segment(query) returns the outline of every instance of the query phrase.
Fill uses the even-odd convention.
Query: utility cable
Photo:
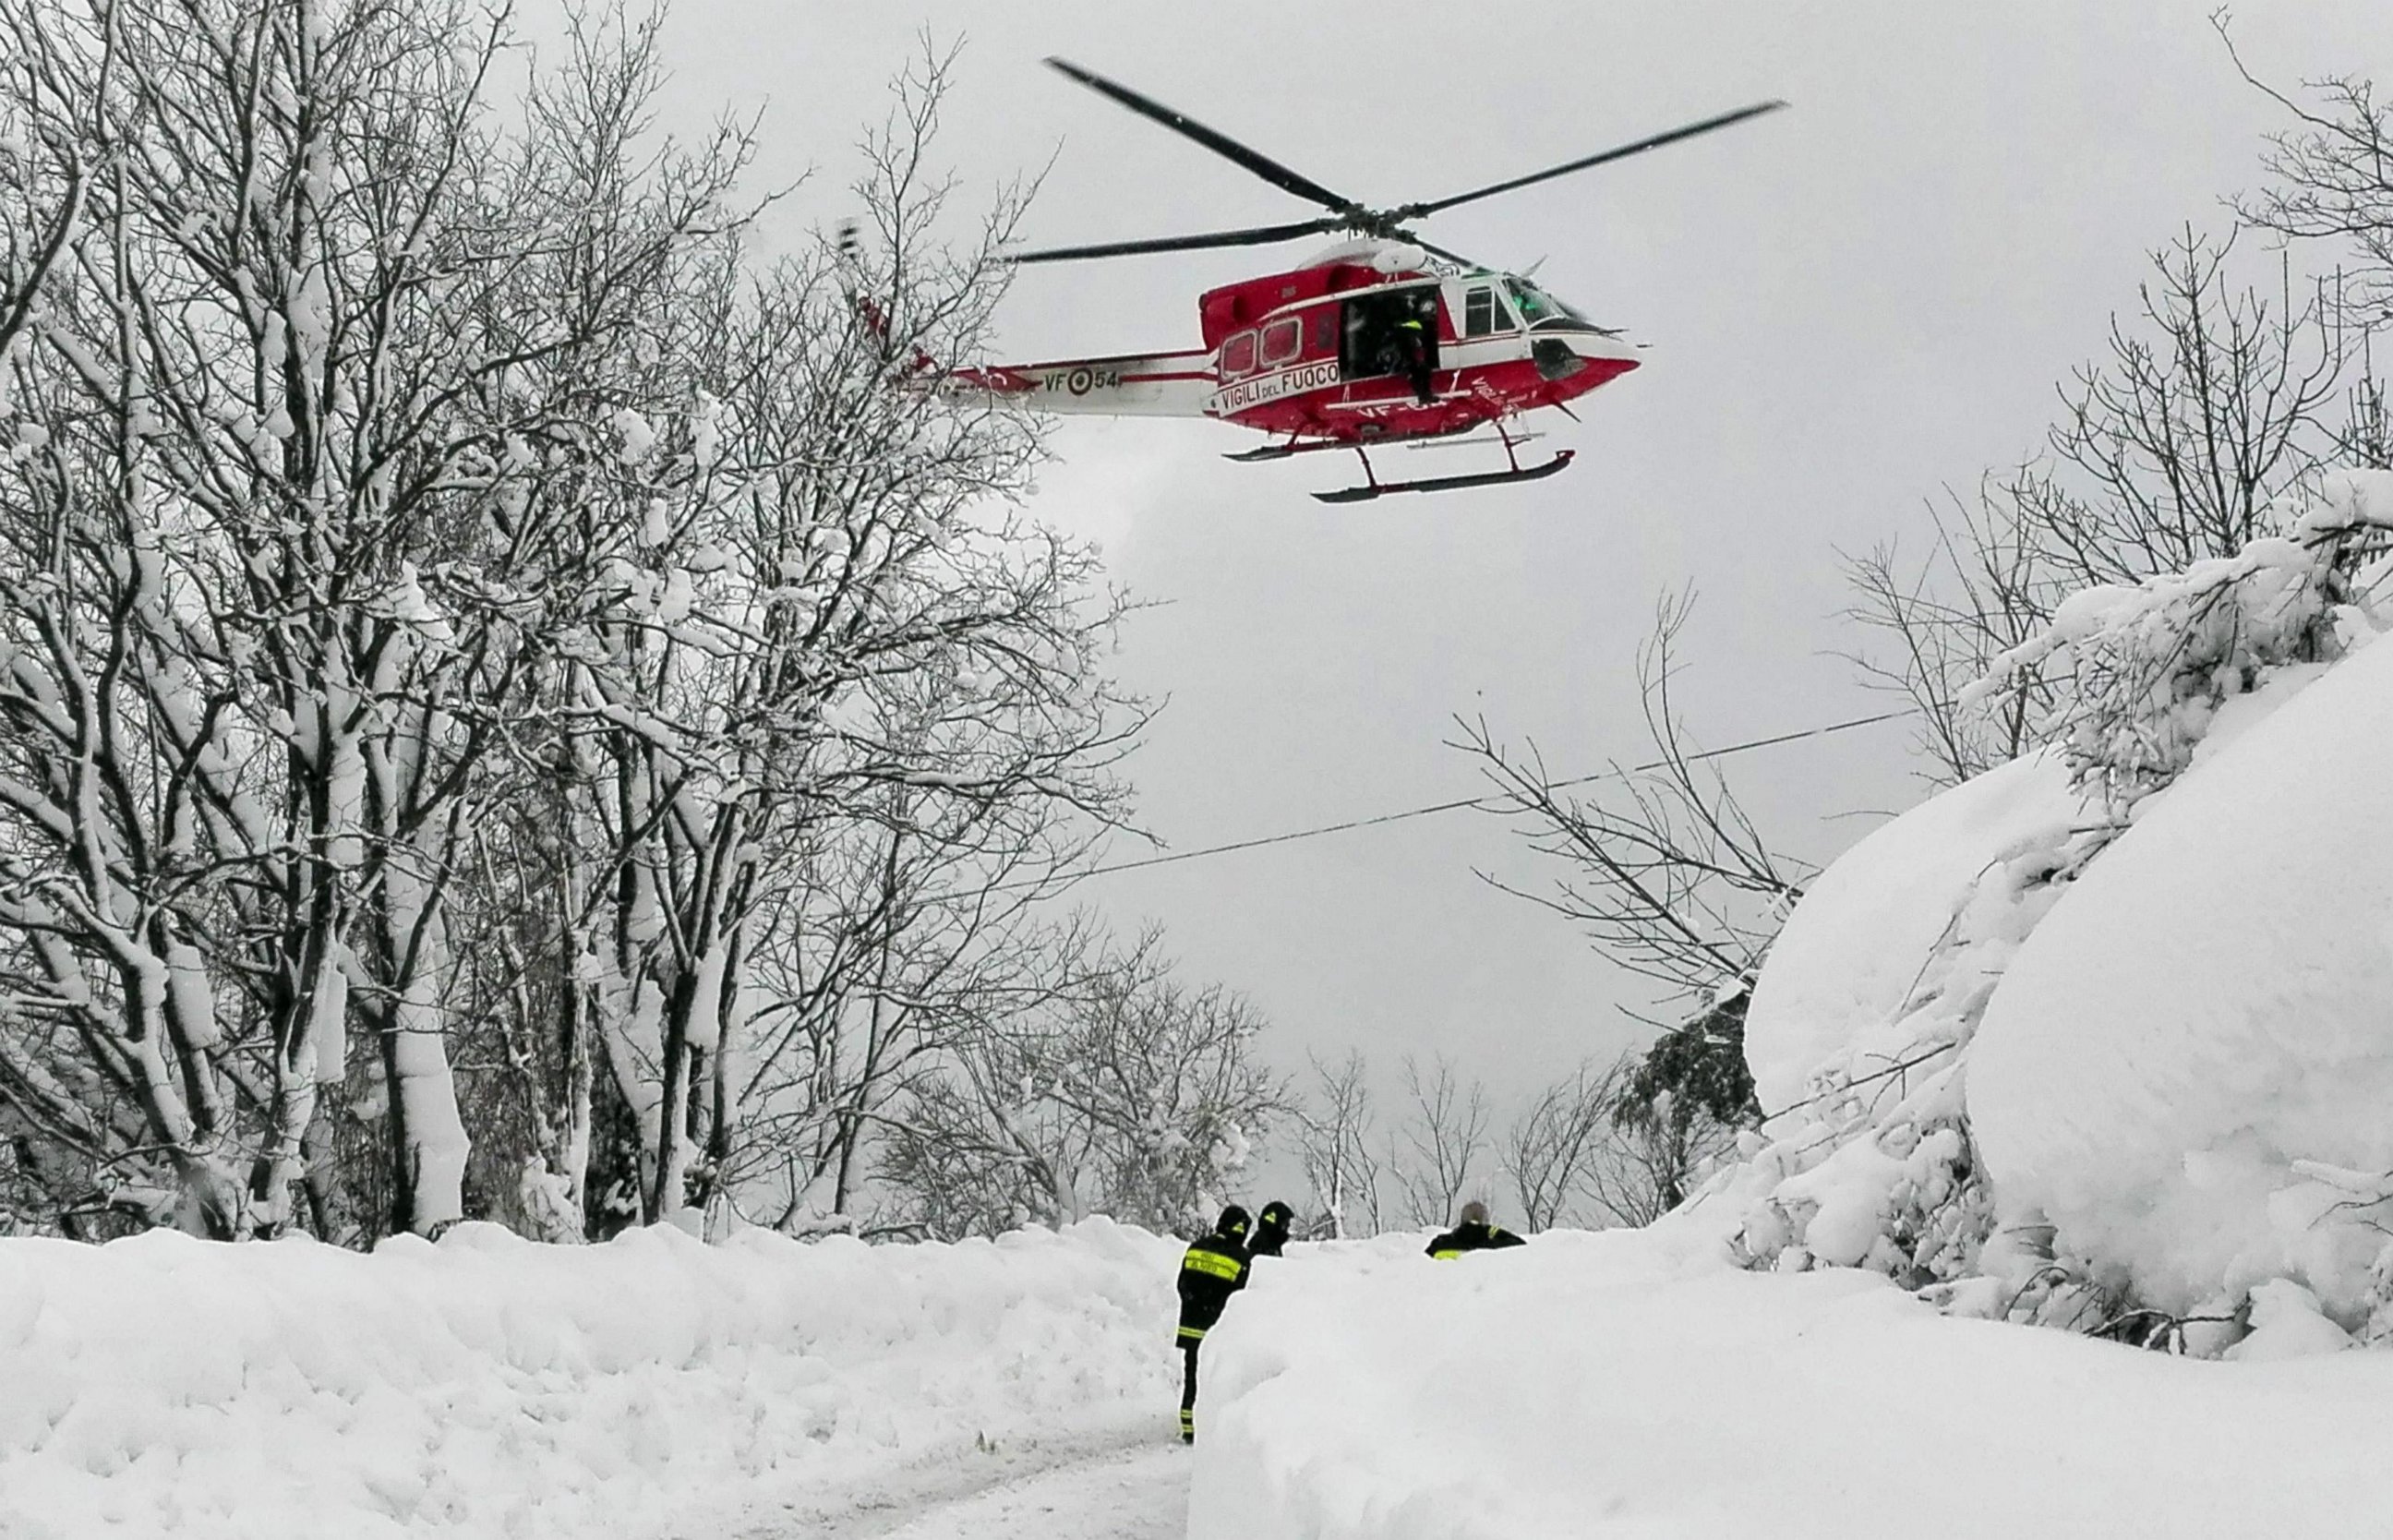
[[[1096,867],[1075,875],[1071,881],[1189,861],[1399,822],[1469,808],[1500,809],[1510,799],[1500,796],[1483,795],[1206,847]],[[1700,762],[1856,729],[1912,715],[1915,709],[1904,708],[1682,755],[1684,763]],[[1670,761],[1666,759],[1626,767],[1619,767],[1549,783],[1550,789],[1558,790],[1667,767]]]

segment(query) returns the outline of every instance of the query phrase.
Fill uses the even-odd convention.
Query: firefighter
[[[1393,372],[1406,375],[1420,405],[1434,405],[1429,334],[1426,320],[1419,309],[1413,309],[1397,322],[1392,333],[1396,367]]]
[[[1462,1206],[1455,1228],[1432,1239],[1425,1249],[1430,1257],[1439,1259],[1450,1259],[1474,1250],[1518,1246],[1525,1244],[1523,1238],[1490,1223],[1485,1204],[1472,1199]]]
[[[1283,1201],[1274,1200],[1262,1208],[1257,1218],[1255,1230],[1249,1250],[1251,1256],[1279,1258],[1288,1238],[1293,1218],[1292,1207]]]
[[[1250,1256],[1245,1246],[1250,1220],[1245,1208],[1232,1204],[1223,1210],[1213,1233],[1192,1242],[1184,1254],[1177,1283],[1181,1308],[1176,1339],[1185,1357],[1185,1374],[1179,1422],[1183,1442],[1193,1442],[1199,1351],[1207,1332],[1219,1319],[1231,1295],[1242,1288],[1248,1280]]]

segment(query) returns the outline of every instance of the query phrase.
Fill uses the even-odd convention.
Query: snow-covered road
[[[1179,1540],[1185,1531],[1191,1455],[1187,1449],[1144,1432],[1133,1440],[974,1455],[950,1465],[923,1468],[906,1481],[886,1482],[770,1514],[757,1513],[728,1533],[739,1540]]]

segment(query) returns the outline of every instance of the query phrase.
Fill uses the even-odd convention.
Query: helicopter
[[[1528,411],[1552,407],[1576,419],[1568,403],[1640,366],[1637,347],[1537,285],[1530,277],[1490,267],[1426,241],[1411,226],[1432,215],[1677,143],[1785,107],[1781,99],[1758,102],[1551,167],[1432,201],[1375,209],[1352,200],[1146,96],[1059,58],[1044,62],[1076,82],[1222,156],[1271,184],[1329,211],[1313,218],[1275,225],[1011,253],[1006,260],[1024,265],[1275,243],[1334,233],[1346,238],[1294,268],[1211,289],[1198,298],[1201,347],[951,370],[945,383],[1038,411],[1061,413],[1213,418],[1270,435],[1276,441],[1225,457],[1249,464],[1322,450],[1351,450],[1362,460],[1363,485],[1312,495],[1327,503],[1357,502],[1397,492],[1436,492],[1550,477],[1573,463],[1572,449],[1523,465],[1515,421]],[[1386,445],[1457,442],[1491,426],[1508,462],[1505,469],[1390,483],[1379,479],[1368,451]]]

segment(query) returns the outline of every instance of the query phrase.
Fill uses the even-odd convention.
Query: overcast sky
[[[843,212],[853,141],[922,33],[966,44],[945,145],[969,192],[1054,159],[1027,232],[1045,244],[1301,218],[1309,208],[1040,66],[1054,53],[1131,84],[1357,198],[1379,204],[1441,196],[1770,96],[1794,111],[1438,218],[1432,238],[1539,281],[1651,347],[1646,367],[1539,426],[1580,454],[1571,472],[1541,484],[1329,509],[1304,494],[1348,478],[1341,456],[1242,468],[1219,458],[1257,440],[1220,423],[1071,423],[1059,428],[1040,513],[1103,542],[1115,574],[1158,607],[1134,620],[1118,663],[1131,685],[1170,702],[1132,767],[1147,828],[1180,850],[1428,803],[1474,790],[1470,763],[1445,744],[1455,712],[1479,714],[1568,772],[1641,754],[1631,662],[1660,594],[1694,586],[1683,699],[1699,737],[1717,744],[1841,719],[1882,704],[1854,684],[1837,554],[1920,531],[1922,500],[2032,448],[2053,410],[2053,382],[2099,345],[2109,312],[2132,303],[2145,251],[2254,181],[2271,106],[2237,79],[2199,0],[1880,0],[1798,6],[1775,0],[1138,5],[1123,0],[681,0],[669,33],[673,122],[764,107],[768,148],[759,185],[816,174],[783,214],[829,222]],[[1555,917],[1480,883],[1473,866],[1537,880],[1499,823],[1464,813],[1089,882],[1080,892],[1126,926],[1159,919],[1190,971],[1245,989],[1276,1023],[1275,1051],[1456,1052],[1510,1092],[1629,1040],[1615,1002],[1646,1003]],[[1302,245],[1026,269],[1001,312],[1001,346],[1017,359],[1195,346],[1199,291],[1308,254]],[[1736,786],[1784,846],[1823,859],[1918,795],[1900,728],[1877,728],[1736,762]],[[2393,7],[2379,0],[2252,0],[2234,20],[2245,59],[2269,78],[2393,72]],[[1391,473],[1458,469],[1451,450],[1390,454]]]

